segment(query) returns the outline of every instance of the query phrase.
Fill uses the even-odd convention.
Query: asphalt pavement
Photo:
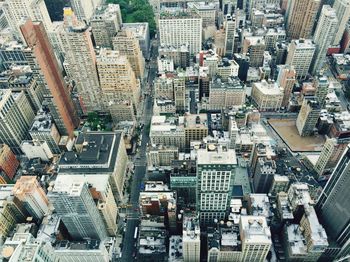
[[[147,165],[146,156],[146,152],[147,144],[149,140],[149,130],[151,118],[153,114],[153,100],[150,95],[146,95],[144,102],[144,107],[142,116],[140,120],[144,125],[142,132],[142,136],[141,145],[138,154],[136,154],[134,162],[135,166],[133,178],[131,186],[131,192],[130,201],[131,207],[127,209],[127,219],[126,228],[123,240],[122,257],[121,261],[130,261],[134,256],[137,252],[136,245],[136,239],[134,238],[135,228],[139,225],[140,219],[139,205],[140,185],[144,179],[146,172]],[[157,45],[152,45],[151,54],[151,59],[150,63],[149,74],[146,85],[146,88],[150,88],[152,86],[153,80],[157,74],[157,65],[155,61],[157,54]]]

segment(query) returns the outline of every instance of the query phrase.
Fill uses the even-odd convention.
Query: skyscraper
[[[140,82],[136,78],[128,59],[125,55],[121,55],[119,51],[108,50],[106,49],[101,49],[97,57],[97,66],[103,99],[107,109],[111,112],[112,117],[116,122],[121,121],[131,120],[135,118],[136,107],[139,103],[140,93]],[[128,114],[123,110],[129,109]],[[125,114],[120,113],[125,112]]]
[[[316,19],[321,0],[294,0],[289,2],[287,14],[287,32],[289,37],[293,39],[306,38],[311,38],[313,29]]]
[[[76,14],[78,19],[81,21],[90,21],[91,18],[96,8],[101,2],[101,0],[70,0],[70,5],[71,3],[72,8]]]
[[[348,20],[349,22],[350,14],[350,0],[335,0],[333,5],[333,9],[335,10],[337,17],[339,21],[339,24],[336,35],[333,41],[333,45],[338,45],[340,42],[344,33]]]
[[[229,206],[230,198],[232,191],[232,187],[234,179],[234,171],[237,164],[236,155],[234,150],[226,148],[226,147],[214,144],[209,144],[203,149],[199,149],[197,152],[197,211],[199,211],[201,225],[215,224],[214,219],[221,220],[225,219],[227,209]]]
[[[98,8],[95,13],[90,23],[95,42],[96,46],[110,48],[114,47],[112,42],[113,38],[121,27],[122,23],[121,11],[119,5],[115,4],[107,4],[109,5],[104,5]]]
[[[225,56],[232,56],[234,52],[234,48],[235,32],[236,23],[235,18],[230,15],[226,15],[225,26]]]
[[[327,138],[327,139],[322,149],[320,156],[317,161],[314,168],[318,174],[320,176],[321,176],[327,172],[329,173],[336,165],[338,161],[343,154],[347,147],[348,142],[349,144],[349,139],[345,138],[346,139],[332,138]]]
[[[194,13],[183,13],[179,14],[161,14],[159,21],[159,37],[161,45],[169,46],[173,46],[176,48],[180,47],[185,43],[189,44],[189,48],[190,54],[194,55],[200,51],[202,46],[202,18]]]
[[[298,130],[300,136],[309,136],[314,134],[314,130],[318,120],[321,110],[320,104],[317,101],[315,97],[304,97],[304,99],[299,113],[296,122],[296,126]]]
[[[5,143],[12,149],[15,154],[21,154],[20,145],[22,140],[29,139],[30,137],[28,132],[35,115],[26,96],[25,97],[24,91],[18,92],[13,92],[8,89],[4,90],[0,90],[0,143]]]
[[[266,258],[272,243],[271,238],[271,233],[269,228],[267,225],[266,218],[262,216],[240,216],[239,228],[240,232],[242,247],[242,252],[241,261],[264,261]]]
[[[68,75],[76,84],[76,90],[79,96],[82,109],[84,113],[100,110],[102,109],[102,100],[100,96],[100,89],[96,67],[96,58],[91,38],[91,34],[87,25],[82,22],[78,21],[74,13],[71,8],[64,8],[64,29],[61,33],[62,44],[65,52],[65,59],[64,66]]]
[[[184,262],[199,262],[200,260],[200,230],[198,218],[195,217],[190,215],[185,214],[183,218],[183,256]]]
[[[61,180],[63,179],[57,181],[53,188],[50,188],[48,196],[54,207],[56,212],[61,218],[71,237],[76,240],[81,240],[85,238],[90,238],[99,240],[103,240],[106,238],[107,234],[106,228],[101,216],[89,190],[87,182],[76,182],[69,180]]]
[[[324,106],[326,102],[326,98],[328,94],[328,89],[330,84],[327,76],[325,76],[319,75],[321,76],[317,76],[314,81],[314,85],[316,88],[316,92],[315,94],[316,98],[322,108]]]
[[[132,67],[136,77],[142,79],[144,75],[145,65],[145,63],[139,43],[138,39],[135,37],[134,33],[126,29],[122,29],[124,30],[119,31],[113,41],[113,43],[114,49],[119,51],[121,55],[122,55],[126,56],[130,63]]]
[[[286,60],[286,64],[293,66],[296,72],[296,78],[300,79],[304,79],[308,74],[310,67],[315,51],[316,47],[312,40],[300,39],[298,40],[292,40],[288,48],[288,55]]]
[[[327,53],[329,47],[333,41],[337,31],[338,25],[338,21],[337,16],[335,10],[328,5],[323,5],[322,9],[318,23],[315,31],[313,40],[314,40],[316,47],[315,53],[312,64],[311,69],[311,74],[315,74],[323,67]]]
[[[47,32],[51,31],[52,27],[52,23],[48,12],[44,0],[6,0],[4,8],[5,14],[11,28],[19,36],[21,36],[19,27],[23,24],[23,19],[30,19],[33,21],[38,21],[42,22]]]
[[[44,216],[48,214],[49,210],[49,204],[48,199],[45,192],[42,188],[37,180],[36,176],[21,176],[17,181],[13,189],[14,196],[18,199],[23,202],[25,208],[29,213],[35,220],[41,220]]]
[[[318,200],[316,207],[321,220],[329,236],[333,239],[342,247],[347,242],[350,237],[350,196],[349,192],[350,184],[350,146],[348,146],[335,168],[331,176],[321,194]]]
[[[42,23],[28,20],[21,28],[22,33],[28,46],[30,49],[28,53],[29,59],[36,77],[39,79],[41,84],[45,85],[45,97],[50,111],[53,116],[58,129],[61,135],[66,135],[73,136],[74,129],[78,124],[78,120],[74,106],[65,83],[60,69],[55,57],[52,47],[49,42],[48,38]]]
[[[287,108],[289,104],[290,99],[293,88],[296,81],[296,72],[293,66],[285,65],[280,65],[279,68],[279,72],[277,80],[278,85],[283,88],[284,92],[282,103],[282,107],[283,107]]]

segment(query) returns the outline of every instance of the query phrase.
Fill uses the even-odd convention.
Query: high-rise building
[[[205,114],[186,114],[184,117],[185,136],[186,148],[190,148],[190,143],[193,141],[202,141],[202,139],[208,136],[208,124],[207,115]]]
[[[227,82],[221,82],[221,78],[217,78],[210,82],[209,97],[209,108],[212,110],[220,110],[225,108],[229,108],[235,106],[242,106],[245,102],[246,96],[245,85],[236,77],[230,77]]]
[[[282,107],[288,108],[288,107],[293,89],[294,85],[296,81],[296,72],[293,66],[287,65],[280,65],[279,67],[278,65],[279,71],[277,81],[278,85],[284,89],[283,94]]]
[[[80,99],[80,104],[84,113],[100,110],[103,108],[100,89],[96,67],[96,58],[91,37],[91,33],[87,25],[82,22],[78,21],[74,13],[71,8],[64,8],[64,29],[61,33],[62,44],[65,52],[65,59],[64,66],[68,75],[74,82],[76,86],[75,87]]]
[[[117,229],[117,224],[118,210],[109,180],[109,176],[102,176],[98,174],[86,176],[87,175],[67,174],[59,174],[56,179],[54,183],[66,183],[63,181],[68,181],[76,183],[87,183],[89,186],[89,190],[92,197],[104,223],[104,225],[109,236],[115,236]]]
[[[61,72],[55,57],[54,52],[50,44],[44,28],[42,24],[37,22],[33,22],[29,20],[20,28],[29,48],[27,55],[35,75],[39,79],[41,84],[45,85],[45,96],[48,106],[57,126],[58,129],[61,135],[68,135],[72,137],[75,128],[78,124],[78,118],[72,101]]]
[[[268,193],[272,185],[274,176],[277,170],[275,161],[271,159],[265,158],[259,158],[254,172],[253,177],[254,192],[259,193]]]
[[[316,93],[315,94],[316,98],[322,108],[324,106],[326,102],[326,98],[328,94],[328,89],[330,84],[327,76],[324,76],[320,75],[322,76],[317,76],[314,81],[314,85],[316,89]]]
[[[107,5],[103,5],[97,8],[95,13],[90,22],[91,27],[95,43],[96,46],[101,47],[109,48],[113,48],[113,38],[119,30],[121,28],[122,22],[120,7],[118,4],[109,4]]]
[[[243,53],[249,53],[249,65],[252,67],[258,67],[263,66],[264,58],[264,54],[266,47],[264,38],[260,36],[249,36],[244,39],[243,48]]]
[[[296,0],[292,1],[289,1],[288,9],[287,14],[287,28],[288,36],[293,39],[306,38],[311,38],[316,18],[321,2],[321,0]]]
[[[13,179],[19,166],[19,162],[14,154],[11,150],[9,146],[5,144],[0,144],[0,185],[1,184]],[[1,174],[2,173],[4,173],[4,178]],[[5,181],[1,180],[4,179]]]
[[[161,14],[159,20],[159,37],[161,45],[172,46],[178,48],[186,42],[189,46],[189,51],[192,55],[196,54],[201,50],[202,44],[202,18],[194,13],[183,13],[178,14]]]
[[[104,240],[107,235],[106,227],[89,190],[87,182],[76,182],[69,180],[64,179],[56,181],[54,188],[50,188],[48,196],[54,207],[56,212],[61,218],[71,237],[75,240],[81,240],[85,238],[90,238],[100,240]]]
[[[350,1],[348,0],[335,0],[333,5],[333,9],[335,10],[339,23],[338,27],[337,32],[333,41],[333,45],[338,45],[342,39],[344,33],[346,28],[346,24],[347,24],[350,18]]]
[[[195,216],[185,214],[183,218],[183,239],[182,237],[183,244],[183,256],[184,262],[199,262],[200,260],[200,230],[198,218],[194,217]]]
[[[47,32],[50,32],[52,28],[52,23],[44,0],[6,0],[4,8],[6,18],[10,26],[15,33],[21,36],[20,27],[23,23],[24,19],[30,19],[37,22],[42,22],[44,27]]]
[[[114,49],[119,51],[121,55],[123,55],[127,57],[134,72],[136,77],[142,79],[144,75],[145,67],[145,62],[139,43],[138,39],[135,36],[133,32],[126,29],[121,29],[123,30],[119,31],[113,40],[113,43]]]
[[[350,236],[350,195],[348,192],[350,185],[350,179],[349,175],[350,165],[350,145],[344,152],[338,163],[333,171],[331,176],[318,199],[316,209],[325,228],[328,235],[333,239],[342,247],[348,240]]]
[[[320,156],[317,161],[314,168],[320,177],[321,176],[326,173],[328,173],[333,170],[340,158],[343,154],[347,147],[348,142],[349,144],[349,139],[331,138],[327,138],[327,139],[322,149]]]
[[[314,134],[314,130],[316,126],[321,110],[320,104],[317,101],[315,97],[304,97],[304,99],[299,113],[296,122],[296,126],[298,130],[300,136],[309,136]]]
[[[40,220],[49,213],[49,204],[48,199],[45,192],[42,188],[37,180],[36,176],[21,176],[16,182],[15,186],[13,188],[13,192],[15,197],[19,200],[23,202],[25,208],[30,215],[36,220]]]
[[[286,64],[293,66],[296,72],[296,77],[299,79],[304,79],[308,74],[312,60],[313,59],[316,48],[316,47],[312,40],[300,39],[298,40],[292,40],[288,48],[288,55],[286,60]]]
[[[327,5],[323,5],[319,20],[317,24],[313,39],[316,46],[315,54],[313,60],[311,68],[311,73],[315,74],[321,70],[324,64],[329,46],[331,45],[337,32],[338,26],[338,22],[337,15],[334,9]]]
[[[34,120],[34,121],[29,132],[33,140],[44,141],[46,141],[49,147],[52,154],[60,154],[61,152],[60,148],[59,147],[59,142],[61,138],[61,137],[55,124],[50,113],[43,111],[45,110],[39,110]]]
[[[24,223],[28,213],[24,210],[23,205],[13,194],[13,189],[14,185],[0,185],[0,236],[3,238],[8,236],[8,235],[17,223]]]
[[[234,52],[234,44],[236,27],[236,23],[235,18],[230,15],[226,15],[226,19],[224,24],[225,26],[225,56],[227,56],[232,57],[232,56]]]
[[[94,12],[94,11],[101,2],[101,0],[70,0],[70,5],[71,3],[72,8],[76,14],[78,19],[81,21],[85,21],[89,22]]]
[[[119,51],[108,50],[106,49],[101,49],[97,57],[97,66],[103,101],[104,99],[105,106],[110,112],[115,122],[122,121],[130,121],[135,118],[136,108],[139,103],[140,95],[140,82],[136,77],[129,61],[125,55],[121,55]]]
[[[151,45],[150,41],[150,37],[149,24],[145,22],[143,23],[123,23],[122,27],[126,30],[132,32],[133,34],[139,42],[139,45],[142,51],[144,59],[149,59],[150,55],[150,45]]]
[[[230,202],[232,191],[232,187],[235,175],[234,173],[237,162],[235,150],[227,148],[223,146],[215,144],[207,144],[205,148],[197,150],[197,209],[200,215],[200,221],[201,225],[213,224],[215,219],[222,220],[226,218],[226,212]]]
[[[176,110],[182,112],[184,112],[186,107],[186,93],[185,78],[174,78],[173,81],[174,98],[175,102]]]
[[[241,261],[264,261],[268,254],[270,248],[272,244],[270,228],[267,225],[266,218],[262,216],[241,216],[239,224],[242,248],[242,252]]]
[[[0,143],[5,143],[12,149],[15,154],[21,154],[20,145],[22,140],[29,139],[29,130],[32,122],[34,118],[34,113],[29,101],[25,95],[24,91],[18,92],[13,92],[8,89],[0,90]]]
[[[74,145],[75,151],[69,151],[64,153],[58,163],[60,174],[74,174],[87,176],[96,174],[109,177],[109,182],[111,185],[112,191],[116,201],[123,201],[125,176],[127,167],[127,161],[128,159],[122,134],[119,132],[95,132],[84,132],[80,133],[76,140]]]
[[[259,110],[264,111],[274,110],[278,110],[281,106],[283,98],[283,91],[280,86],[276,85],[278,84],[274,82],[268,82],[264,80],[263,81],[254,83],[253,85],[252,94],[252,98]]]

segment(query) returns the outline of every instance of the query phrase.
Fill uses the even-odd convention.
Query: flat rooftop
[[[97,173],[112,172],[115,168],[115,162],[117,157],[119,145],[121,141],[121,132],[88,132],[86,133],[80,133],[76,141],[75,146],[79,145],[83,147],[81,152],[73,151],[69,151],[64,153],[59,162],[59,172],[64,173]]]
[[[197,164],[201,165],[206,164],[220,164],[233,165],[237,165],[237,162],[236,153],[234,149],[229,149],[223,146],[219,145],[212,144],[208,144],[206,148],[201,148],[197,150]]]

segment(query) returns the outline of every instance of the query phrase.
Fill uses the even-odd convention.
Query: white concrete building
[[[159,37],[161,45],[169,45],[178,48],[184,44],[188,44],[190,53],[193,55],[197,53],[201,50],[202,42],[202,18],[194,13],[169,14],[167,13],[165,14],[161,14],[159,20]]]
[[[333,41],[333,45],[338,45],[340,42],[343,36],[348,20],[349,22],[350,16],[350,1],[348,0],[335,0],[333,5],[333,9],[335,10],[337,17],[339,21],[339,25],[337,31],[337,32]]]
[[[282,104],[283,96],[284,96],[282,88],[279,87],[277,83],[273,82],[268,82],[264,80],[263,81],[254,83],[253,86],[252,93],[251,95],[259,110],[264,111],[268,111],[270,110],[275,111],[280,109]]]
[[[267,225],[265,217],[261,216],[241,216],[240,221],[240,232],[242,244],[242,254],[241,261],[256,261],[263,262],[266,258],[272,244],[270,228]]]
[[[328,5],[323,5],[322,9],[314,35],[313,39],[316,45],[316,49],[312,64],[311,69],[312,74],[314,75],[321,70],[325,62],[326,57],[329,46],[333,43],[335,37],[338,29],[338,19],[335,10]]]
[[[198,218],[192,216],[188,216],[185,214],[183,218],[183,261],[186,262],[199,262],[200,260],[200,246],[201,242],[200,237],[200,230]]]
[[[293,41],[289,44],[288,51],[288,55],[286,60],[286,64],[293,66],[296,72],[296,77],[299,79],[304,79],[308,74],[311,64],[316,48],[315,44],[312,40],[308,39],[300,39],[298,40],[291,40]]]
[[[235,150],[216,144],[208,144],[203,148],[197,149],[197,209],[200,215],[200,221],[201,225],[215,224],[215,219],[220,220],[225,219],[227,209],[229,206],[232,189],[235,173],[235,169],[237,162]]]

